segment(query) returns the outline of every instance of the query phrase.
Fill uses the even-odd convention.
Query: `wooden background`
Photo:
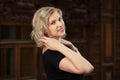
[[[40,49],[36,47],[35,43],[31,40],[30,35],[32,28],[32,27],[31,23],[34,12],[38,9],[43,6],[51,5],[59,8],[62,9],[63,13],[64,20],[66,24],[67,31],[67,35],[66,39],[67,39],[74,43],[78,48],[83,56],[87,58],[95,67],[95,71],[92,73],[86,76],[85,80],[120,80],[120,14],[120,1],[118,0],[0,0],[0,80],[28,80],[32,79],[45,80],[46,77],[43,68],[41,64],[42,60],[40,53]]]

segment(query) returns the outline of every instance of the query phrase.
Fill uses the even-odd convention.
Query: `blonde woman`
[[[42,7],[35,12],[32,23],[33,25],[33,29],[31,35],[31,36],[35,41],[37,45],[37,46],[42,48],[43,62],[45,69],[47,77],[47,80],[83,80],[83,75],[86,74],[91,73],[94,69],[93,65],[83,57],[74,45],[69,41],[64,39],[64,38],[66,34],[65,29],[65,25],[62,16],[62,11],[60,9],[53,7]]]

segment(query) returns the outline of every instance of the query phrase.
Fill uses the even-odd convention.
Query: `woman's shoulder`
[[[47,48],[43,48],[42,53],[42,54],[51,53],[60,53],[57,51],[51,50]]]
[[[43,49],[42,55],[43,54],[45,56],[57,56],[55,57],[60,56],[65,56],[58,51],[47,49]]]
[[[68,41],[70,40],[61,39],[60,42],[66,45],[72,45],[72,42]]]

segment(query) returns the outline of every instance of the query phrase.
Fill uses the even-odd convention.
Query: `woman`
[[[65,29],[65,25],[62,16],[62,11],[60,9],[53,7],[42,7],[42,8],[36,11],[34,15],[32,25],[33,23],[33,29],[31,35],[31,36],[35,41],[37,45],[37,46],[42,48],[43,62],[47,76],[47,79],[50,80],[82,80],[83,78],[83,74],[87,74],[92,72],[94,68],[91,63],[84,58],[73,44],[69,41],[64,39],[64,38],[66,34]]]

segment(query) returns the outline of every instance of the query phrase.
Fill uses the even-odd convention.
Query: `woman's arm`
[[[64,58],[60,61],[59,68],[62,70],[73,73],[79,74],[88,73],[92,72],[94,68],[91,63],[87,61],[79,52],[79,51],[76,52],[67,47],[60,42],[61,41],[55,40],[57,39],[43,37],[43,38],[39,40],[44,43],[42,44],[46,47],[48,48],[46,49],[56,50],[60,52],[64,55],[65,55],[65,58]]]
[[[63,45],[62,44],[60,49],[59,47],[59,52],[60,52],[67,57],[66,58],[66,59],[61,60],[60,64],[60,68],[64,70],[65,70],[64,64],[65,65],[67,65],[69,63],[70,65],[69,61],[72,63],[71,66],[74,71],[72,71],[78,74],[87,73],[88,73],[92,72],[94,68],[92,65],[93,64],[91,64],[79,53],[78,55],[78,52],[76,52],[70,49]]]

